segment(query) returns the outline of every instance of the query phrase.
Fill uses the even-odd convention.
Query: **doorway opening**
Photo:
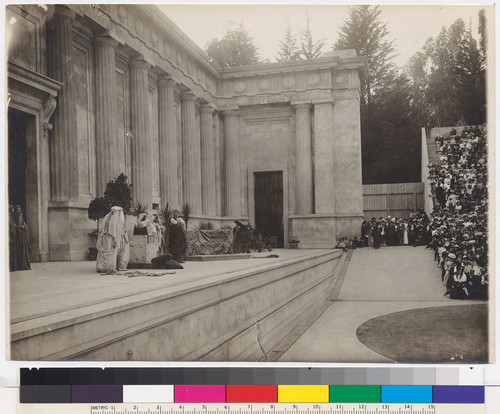
[[[269,236],[275,248],[284,248],[284,228],[283,205],[283,171],[273,171],[271,172],[262,172],[254,173],[254,179],[255,185],[254,189],[255,211],[255,225],[256,231],[264,236]]]
[[[23,211],[25,219],[29,222],[30,217],[28,216],[27,205],[27,196],[28,184],[27,180],[28,160],[28,126],[35,116],[9,107],[8,114],[8,186],[9,204],[14,205],[19,205]]]

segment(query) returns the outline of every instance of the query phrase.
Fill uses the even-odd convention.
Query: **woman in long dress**
[[[109,213],[105,216],[101,225],[96,247],[98,252],[96,268],[99,273],[104,273],[113,274],[120,270],[126,270],[130,255],[130,250],[128,238],[126,231],[123,209],[115,205]]]
[[[14,221],[16,226],[15,241],[15,270],[27,270],[31,269],[30,264],[30,249],[28,237],[28,227],[24,219],[23,213],[20,206],[16,206],[15,210]]]
[[[408,223],[406,222],[404,222],[403,226],[403,240],[402,244],[404,245],[408,245],[409,244],[408,233]]]

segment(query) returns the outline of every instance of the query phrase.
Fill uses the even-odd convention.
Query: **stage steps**
[[[270,360],[272,351],[294,328],[308,319],[310,315],[328,302],[341,266],[336,266],[343,256],[342,250],[319,250],[303,256],[257,266],[249,269],[211,276],[198,281],[119,298],[104,302],[18,322],[11,325],[11,359],[48,360],[74,359],[97,360],[221,360],[244,361]]]

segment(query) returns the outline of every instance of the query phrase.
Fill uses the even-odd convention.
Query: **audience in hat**
[[[446,288],[446,294],[455,299],[488,299],[488,269],[487,218],[487,162],[486,132],[477,127],[465,127],[459,135],[455,129],[450,134],[436,138],[436,144],[440,153],[440,164],[428,166],[432,194],[435,200],[435,204],[430,225],[432,238],[429,246],[435,250],[435,258],[442,271],[442,280]]]

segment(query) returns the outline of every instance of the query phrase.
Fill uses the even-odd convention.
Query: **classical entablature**
[[[359,73],[363,74],[366,67],[366,61],[364,57],[357,57],[354,51],[342,51],[316,60],[258,65],[226,69],[222,71],[218,85],[218,97],[219,104],[253,105],[258,104],[303,101],[313,102],[318,100],[333,98],[333,91],[351,90],[358,93],[359,100]],[[343,95],[336,93],[339,97]]]

